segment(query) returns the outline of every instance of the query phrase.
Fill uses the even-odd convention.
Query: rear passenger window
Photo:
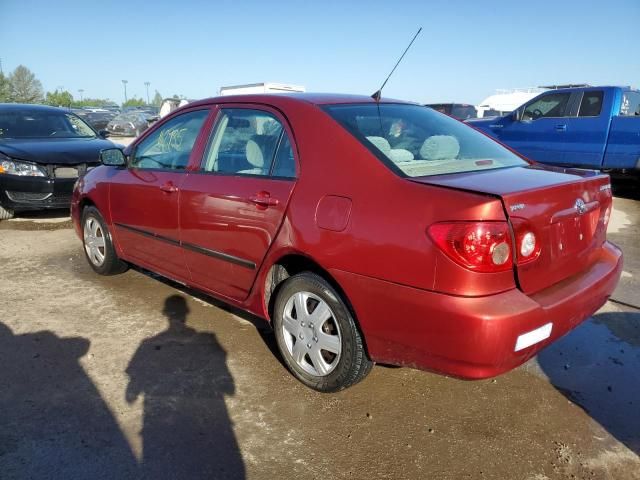
[[[536,120],[540,118],[551,117],[562,117],[567,115],[567,107],[571,94],[569,93],[552,93],[541,97],[526,106],[522,118],[525,120]]]
[[[620,115],[625,116],[640,116],[640,92],[627,91],[623,92],[623,96],[620,111]]]
[[[601,112],[603,99],[603,91],[588,91],[584,92],[580,106],[578,117],[592,117],[599,116]]]
[[[295,159],[288,135],[284,133],[277,151],[275,163],[272,173],[272,175],[276,177],[295,178],[296,176]]]
[[[295,177],[295,163],[290,143],[281,123],[276,117],[267,112],[248,109],[221,109],[215,130],[206,153],[203,166],[205,172],[242,175],[256,175],[269,176],[275,163],[273,176]]]

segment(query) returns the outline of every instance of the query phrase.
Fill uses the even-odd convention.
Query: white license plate
[[[78,170],[79,169],[75,168],[60,167],[55,169],[55,177],[58,178],[78,178]]]

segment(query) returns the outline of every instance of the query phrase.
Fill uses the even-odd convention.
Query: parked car
[[[81,118],[91,126],[95,131],[105,130],[109,122],[116,117],[119,113],[107,109],[97,108],[79,108],[75,109],[71,109],[72,112]]]
[[[612,202],[609,176],[591,171],[568,170],[534,165],[466,125],[424,106],[356,96],[283,94],[212,98],[187,105],[162,120],[124,150],[103,150],[103,165],[79,180],[73,195],[72,218],[90,266],[101,275],[123,272],[130,262],[203,291],[270,321],[285,364],[301,382],[319,391],[335,391],[352,385],[366,376],[374,362],[411,366],[465,378],[488,378],[514,368],[563,335],[602,306],[618,282],[622,267],[622,252],[605,238]]]
[[[449,103],[440,103],[436,104],[427,104],[427,106],[435,110],[453,117],[459,120],[464,120],[472,118],[477,118],[477,112],[476,108],[472,105],[467,104]]]
[[[551,90],[544,92],[520,107],[511,114],[497,118],[485,120],[469,120],[469,124],[496,138],[532,160],[555,165],[606,170],[640,175],[640,91],[624,87],[577,87]]]
[[[0,104],[0,219],[7,219],[12,217],[15,211],[34,210],[53,208],[69,208],[73,185],[77,178],[99,164],[99,155],[101,150],[115,147],[113,143],[103,138],[80,118],[71,112],[54,107],[16,104]]]
[[[149,128],[149,124],[148,115],[142,112],[132,111],[122,113],[109,121],[106,128],[109,134],[116,136],[138,136]]]

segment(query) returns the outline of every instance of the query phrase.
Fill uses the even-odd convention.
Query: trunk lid
[[[507,216],[514,232],[514,250],[519,251],[521,237],[527,232],[533,232],[542,249],[535,259],[518,258],[515,268],[515,273],[520,289],[529,295],[561,281],[585,269],[595,261],[600,248],[606,239],[606,227],[612,204],[610,181],[608,176],[594,171],[532,165],[525,167],[519,167],[437,176],[413,178],[412,181],[498,196],[502,201]]]

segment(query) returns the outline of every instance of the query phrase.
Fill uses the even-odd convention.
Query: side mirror
[[[518,108],[511,113],[511,119],[515,122],[519,121],[520,119],[520,111]]]
[[[110,133],[106,130],[103,129],[98,131],[98,135],[102,138],[106,139],[107,138],[110,136]]]
[[[112,166],[122,166],[126,165],[126,158],[121,150],[116,148],[112,148],[100,151],[100,159],[103,165]]]

